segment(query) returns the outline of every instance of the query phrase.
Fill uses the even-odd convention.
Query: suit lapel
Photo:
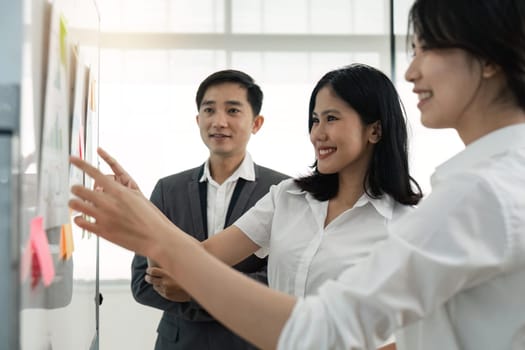
[[[188,188],[189,208],[192,221],[194,228],[195,237],[200,241],[206,240],[207,236],[206,195],[206,183],[200,184],[199,182],[200,174],[202,174],[203,168],[205,166],[201,166],[194,174],[191,180],[188,184]],[[204,187],[204,191],[199,189]]]
[[[236,202],[233,208],[227,224],[227,226],[232,224],[244,213],[249,201],[252,194],[256,186],[256,180],[254,181],[247,181],[244,185]]]
[[[254,163],[255,181],[245,181],[241,191],[232,209],[231,213],[228,217],[225,227],[226,227],[232,224],[245,212],[249,202],[251,196],[257,185],[258,173],[258,167]]]

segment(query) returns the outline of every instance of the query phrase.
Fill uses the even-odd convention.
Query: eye
[[[311,120],[312,124],[316,124],[319,123],[319,118],[317,117],[312,117]]]
[[[429,46],[425,39],[419,39],[418,42],[418,46],[421,50],[425,50],[429,49]]]
[[[416,46],[414,42],[412,42],[409,54],[411,58],[416,56]]]
[[[416,42],[412,42],[411,47],[411,56],[413,57],[417,55],[418,53],[427,51],[427,50],[431,49],[427,43],[424,40],[420,39]]]
[[[241,111],[237,108],[230,108],[228,111],[228,113],[233,114],[239,113]]]
[[[338,120],[338,118],[332,115],[328,115],[327,117],[327,121],[333,121]]]
[[[202,111],[207,114],[212,114],[214,112],[213,108],[209,107],[204,107]]]

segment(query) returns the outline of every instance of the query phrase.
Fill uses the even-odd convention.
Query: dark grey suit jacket
[[[155,350],[180,349],[222,349],[226,350],[245,349],[253,349],[253,347],[213,319],[200,305],[193,301],[183,303],[173,302],[163,298],[144,280],[147,262],[144,257],[136,255],[132,263],[132,275],[131,288],[134,297],[139,303],[164,310],[162,318],[157,329],[158,334]],[[151,195],[151,201],[174,223],[184,231],[201,241],[207,239],[206,222],[206,183],[199,183],[204,165],[163,178],[158,181]],[[254,165],[255,175],[255,181],[238,181],[243,183],[233,192],[232,201],[235,205],[229,207],[226,227],[233,223],[267,193],[271,185],[276,184],[289,177],[283,174],[261,166]],[[267,259],[260,259],[253,255],[235,266],[236,269],[267,285],[266,268]],[[221,286],[210,286],[215,289]]]

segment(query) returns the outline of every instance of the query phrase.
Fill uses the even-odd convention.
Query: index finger
[[[157,284],[161,283],[161,279],[159,277],[148,274],[147,273],[144,277],[144,279],[147,283],[152,284]]]
[[[96,168],[90,164],[83,160],[74,156],[70,156],[70,162],[75,166],[83,171],[96,181],[94,182],[101,185],[100,186],[104,188],[105,192],[108,192],[116,187],[117,182],[110,180],[107,176],[102,173]]]
[[[129,175],[119,163],[107,152],[102,148],[100,146],[97,150],[97,152],[102,159],[109,165],[113,172],[116,176],[121,176],[123,175],[129,177]]]
[[[165,276],[167,275],[162,268],[156,267],[149,267],[146,269],[146,273],[151,276],[154,277],[160,278]]]

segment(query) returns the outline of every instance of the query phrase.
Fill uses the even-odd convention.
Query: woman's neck
[[[505,127],[522,123],[525,123],[525,111],[517,105],[503,105],[491,104],[486,108],[470,118],[465,118],[465,122],[457,126],[456,129],[464,144],[467,145],[488,134],[494,131]]]

